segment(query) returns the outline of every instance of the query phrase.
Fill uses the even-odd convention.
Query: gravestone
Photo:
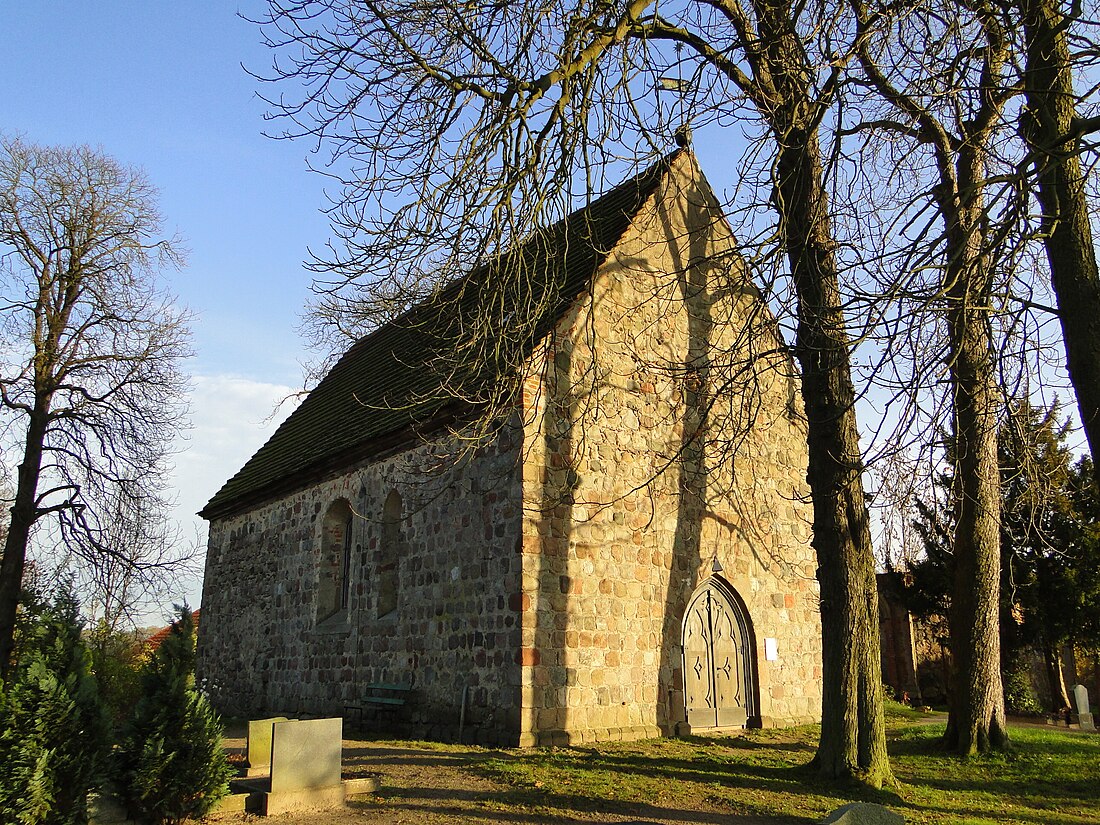
[[[247,746],[248,776],[265,775],[270,772],[271,756],[272,728],[275,723],[288,721],[288,717],[281,716],[248,721]]]
[[[277,721],[272,727],[271,770],[271,791],[275,793],[325,788],[339,785],[341,777],[342,718]]]
[[[266,815],[294,811],[343,808],[347,789],[341,781],[342,732],[342,718],[321,719],[280,721],[272,724],[270,779],[268,789],[263,798],[262,813]]]
[[[1087,689],[1084,685],[1078,684],[1073,687],[1074,700],[1078,716],[1079,723],[1082,730],[1096,730],[1089,702],[1088,693]]]
[[[373,793],[379,789],[377,777],[361,777],[342,781],[342,718],[295,720],[277,717],[249,723],[249,758],[257,760],[256,771],[267,770],[268,774],[233,780],[231,786],[242,798],[244,807],[237,809],[264,815],[301,811],[343,809],[347,794]]]

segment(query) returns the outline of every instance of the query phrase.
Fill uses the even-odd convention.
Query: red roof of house
[[[146,645],[150,651],[155,651],[169,634],[171,630],[176,624],[176,621],[169,625],[160,629],[151,635],[146,641]],[[191,614],[194,627],[197,630],[200,618],[200,610],[196,609]]]

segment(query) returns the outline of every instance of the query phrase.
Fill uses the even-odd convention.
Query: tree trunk
[[[1026,101],[1021,132],[1036,155],[1038,198],[1042,208],[1044,238],[1066,351],[1068,371],[1076,393],[1080,415],[1092,456],[1100,455],[1100,283],[1088,211],[1085,176],[1081,170],[1079,141],[1070,135],[1077,112],[1066,32],[1066,21],[1054,0],[1019,0],[1026,38]],[[1100,484],[1100,462],[1094,462],[1094,471]]]
[[[1091,695],[1095,697],[1100,697],[1100,647],[1092,649],[1092,691]],[[1096,701],[1090,699],[1090,704]]]
[[[825,780],[853,778],[875,787],[893,783],[886,747],[875,565],[862,480],[863,466],[856,419],[848,337],[844,317],[817,124],[829,102],[828,95],[809,86],[817,67],[811,66],[794,23],[800,11],[788,0],[753,0],[759,27],[758,48],[748,50],[756,82],[754,101],[771,128],[777,149],[774,198],[797,301],[798,323],[796,353],[802,372],[802,391],[808,426],[808,479],[813,506],[813,543],[818,561],[822,632],[822,720],[819,746],[812,765]]]
[[[1048,643],[1044,645],[1044,658],[1051,700],[1050,711],[1057,713],[1071,706],[1061,664],[1061,660],[1058,643]]]
[[[811,128],[783,130],[777,162],[778,185],[785,242],[798,301],[797,353],[802,372],[802,391],[808,423],[809,464],[807,473],[814,509],[813,542],[818,560],[817,576],[820,584],[823,657],[823,699],[820,741],[814,764],[821,776],[831,779],[853,777],[876,787],[893,782],[886,749],[875,566],[862,481],[862,467],[850,367],[849,346],[844,317],[816,130]]]
[[[36,497],[48,420],[47,405],[38,402],[30,417],[25,442],[23,459],[18,469],[14,503],[11,509],[11,519],[0,565],[0,681],[7,682],[13,665],[14,631],[31,528],[38,517]]]
[[[1063,679],[1069,676],[1069,684],[1077,684],[1081,681],[1078,674],[1076,648],[1072,642],[1065,642],[1061,648],[1061,655]]]
[[[947,317],[954,424],[954,471],[956,518],[954,538],[954,585],[949,613],[952,655],[956,675],[945,739],[948,747],[963,756],[1005,746],[1007,739],[1000,661],[999,610],[1000,560],[1000,478],[997,447],[997,416],[999,401],[994,379],[989,309],[990,274],[982,252],[982,200],[980,194],[981,165],[975,148],[965,151],[959,163],[959,191],[940,200],[947,231]]]

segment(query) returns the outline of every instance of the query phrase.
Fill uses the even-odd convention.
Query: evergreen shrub
[[[1039,703],[1026,661],[1009,663],[1002,671],[1005,706],[1008,713],[1019,715],[1041,715],[1042,707]]]
[[[92,670],[98,685],[100,700],[111,723],[117,727],[124,725],[131,715],[141,695],[141,669],[147,657],[146,639],[139,631],[114,629],[101,621],[84,634],[92,662]]]
[[[156,823],[177,823],[185,819],[203,817],[228,791],[228,783],[234,772],[220,743],[224,728],[207,700],[195,687],[195,634],[190,610],[185,605],[170,632],[144,665],[141,676],[142,695],[126,728],[117,755],[118,779],[125,801],[133,814]]]
[[[90,669],[90,657],[82,641],[77,603],[70,591],[61,590],[48,605],[35,596],[25,597],[17,641],[15,666],[9,682],[0,692],[0,822],[22,825],[75,825],[88,822],[88,795],[102,777],[108,732],[99,701],[96,683]]]

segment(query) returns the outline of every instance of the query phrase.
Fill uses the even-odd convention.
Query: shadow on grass
[[[716,737],[710,737],[698,735],[679,737],[675,741],[698,747],[727,747],[739,750],[768,750],[789,753],[813,753],[816,749],[812,742],[804,738],[795,738],[785,730],[769,738],[767,733],[756,733],[751,739],[749,735],[739,735]]]
[[[1010,750],[963,759],[948,752],[942,741],[942,728],[899,728],[892,732],[890,751],[895,773],[906,786],[907,807],[925,814],[940,814],[934,821],[951,822],[963,817],[983,818],[989,822],[1056,823],[1083,823],[1095,821],[1098,796],[1095,765],[1100,757],[1100,738],[1091,742],[1059,731],[1013,729]]]
[[[343,765],[350,765],[383,761],[391,765],[418,766],[448,765],[461,766],[471,763],[484,760],[496,755],[490,751],[482,752],[470,752],[424,751],[414,745],[407,747],[381,742],[378,746],[364,747],[344,747],[342,755]]]
[[[489,780],[479,789],[473,781],[448,788],[418,787],[383,789],[378,802],[396,810],[458,815],[471,822],[594,822],[611,818],[633,822],[713,823],[814,822],[846,801],[871,801],[896,809],[912,823],[1006,822],[1079,824],[1095,821],[1097,795],[1095,766],[1100,760],[1100,739],[1042,730],[1013,731],[1015,747],[1011,753],[962,760],[947,753],[940,742],[942,726],[921,724],[892,727],[889,751],[899,788],[878,792],[856,784],[837,784],[818,779],[809,765],[816,743],[816,730],[753,732],[733,737],[696,737],[531,750],[501,750],[387,741],[359,743],[345,751],[345,762],[451,768],[472,779]]]
[[[586,794],[531,787],[511,787],[491,792],[428,788],[405,788],[378,792],[375,801],[353,802],[352,806],[364,809],[375,808],[380,804],[389,809],[415,812],[422,817],[427,813],[463,818],[469,821],[572,823],[603,820],[606,816],[629,818],[626,822],[647,823],[657,820],[697,825],[735,825],[739,822],[760,823],[763,816],[771,822],[795,825],[818,821],[819,816],[787,816],[755,811],[739,806],[718,805],[711,811],[701,810],[696,800],[683,805],[674,800],[645,801],[595,797]]]
[[[557,800],[549,800],[546,805],[535,807],[529,805],[526,800],[515,801],[482,798],[476,811],[463,805],[445,804],[422,804],[412,798],[407,802],[390,801],[386,806],[391,811],[405,813],[409,817],[398,821],[420,821],[430,816],[457,819],[467,823],[489,822],[512,823],[541,823],[545,825],[575,825],[579,822],[604,820],[605,815],[631,817],[616,820],[619,825],[657,825],[664,822],[682,823],[689,825],[761,825],[762,821],[759,815],[724,812],[704,812],[688,809],[679,809],[639,804],[631,812],[619,807],[608,807],[586,811],[601,816],[598,820],[580,819],[587,812],[582,809],[569,809]],[[804,825],[818,821],[818,817],[782,816],[767,818],[767,822],[777,825]],[[347,807],[355,811],[368,812],[377,807],[377,803],[352,801]],[[495,810],[496,805],[511,807]]]
[[[817,821],[821,815],[852,799],[896,806],[900,800],[893,791],[876,791],[855,783],[829,783],[817,778],[808,765],[813,746],[802,739],[780,741],[763,738],[694,738],[600,748],[573,747],[559,750],[512,753],[505,759],[488,760],[475,768],[483,777],[512,784],[523,804],[541,806],[567,806],[575,810],[593,810],[627,816],[647,815],[641,804],[664,810],[677,802],[690,811],[700,800],[719,810],[742,815],[777,818],[792,822]]]

